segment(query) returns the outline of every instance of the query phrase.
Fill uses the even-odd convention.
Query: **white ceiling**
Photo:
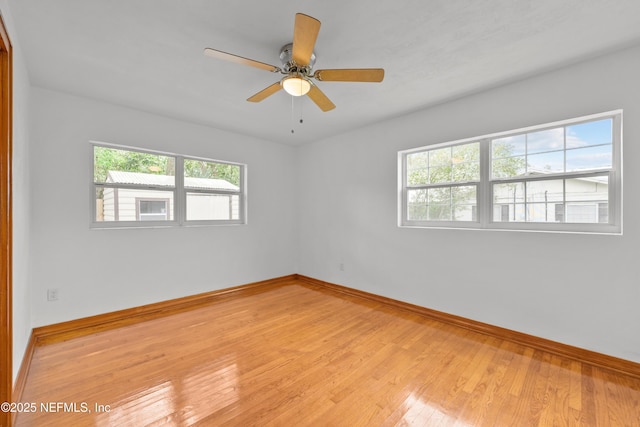
[[[25,56],[31,84],[106,101],[188,121],[288,144],[300,144],[320,139],[478,91],[640,42],[640,0],[323,0],[251,0],[226,2],[207,0],[9,0],[16,25],[18,40]],[[315,49],[318,58],[314,69],[383,67],[386,71],[383,83],[319,82],[319,86],[338,108],[323,114],[308,98],[296,98],[292,106],[292,97],[281,91],[258,104],[246,102],[246,98],[278,80],[280,75],[203,56],[203,48],[209,47],[279,66],[279,48],[291,41],[295,12],[307,13],[323,22]],[[305,124],[297,123],[301,115]]]

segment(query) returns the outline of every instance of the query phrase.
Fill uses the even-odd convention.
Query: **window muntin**
[[[402,169],[399,213],[401,226],[484,228],[501,228],[546,231],[572,231],[621,233],[621,164],[621,110],[562,122],[445,144],[399,152],[399,164]],[[465,174],[453,172],[458,159],[453,155],[454,151],[463,152],[477,146],[477,154],[463,159]],[[438,171],[438,179],[434,179],[433,168],[447,168]],[[438,200],[431,194],[441,194]],[[477,204],[471,200],[476,196]]]
[[[613,119],[607,118],[578,124],[496,138],[491,140],[492,150],[492,178],[508,178],[523,176],[550,174],[611,169],[612,165],[613,143]]]
[[[96,223],[115,223],[145,221],[170,221],[174,220],[173,207],[174,191],[164,191],[107,185],[108,186],[97,186],[93,200],[96,206],[94,216]],[[151,215],[151,212],[145,211],[146,207],[143,202],[142,209],[139,201],[149,201],[151,200],[160,200],[167,201],[165,214],[161,216],[159,215]]]
[[[431,221],[446,222],[469,221],[474,220],[477,212],[477,184],[480,178],[480,150],[478,141],[471,143],[451,146],[425,151],[407,154],[406,160],[407,170],[407,218],[411,221]]]
[[[240,220],[241,198],[240,186],[241,178],[241,169],[239,165],[195,159],[184,159],[184,184],[186,191],[186,221],[195,221]]]
[[[438,184],[455,183],[479,180],[479,143],[474,143],[454,146],[409,154],[407,156],[408,184],[411,186],[418,186],[432,184]]]
[[[436,187],[417,189],[412,189],[408,191],[409,206],[408,216],[410,220],[419,221],[471,221],[475,220],[477,202],[477,190],[476,186],[470,185],[454,185],[456,186]]]
[[[604,209],[608,212],[609,183],[608,176],[597,175],[592,177],[563,179],[556,179],[525,181],[518,181],[493,185],[493,222],[543,222],[566,223],[608,223],[608,215],[603,212],[591,216],[592,221],[571,212],[577,212],[577,206],[591,206],[596,213],[598,209]],[[509,214],[508,218],[503,217],[505,208]],[[607,218],[604,222],[601,218]]]
[[[179,155],[153,152],[93,143],[92,226],[96,227],[196,225],[201,224],[240,224],[245,222],[245,218],[244,165],[206,159],[186,158]]]

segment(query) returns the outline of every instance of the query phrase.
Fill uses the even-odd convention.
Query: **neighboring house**
[[[121,184],[123,187],[105,187],[102,199],[98,199],[97,210],[97,220],[102,221],[156,221],[173,220],[174,204],[174,176],[120,171],[109,171],[107,176],[106,183],[111,184]],[[237,194],[212,194],[205,191],[231,191],[236,192],[240,189],[235,185],[223,179],[214,179],[185,177],[187,220],[193,221],[200,220],[222,220],[239,218],[239,198]],[[149,188],[142,189],[133,187],[142,185]]]
[[[608,195],[609,189],[607,177],[598,177],[538,181],[530,182],[527,188],[526,201],[524,188],[522,184],[507,184],[494,187],[493,220],[505,222],[525,222],[525,210],[527,221],[532,222],[598,223],[605,223],[609,221],[608,214]],[[544,175],[535,172],[528,175]]]

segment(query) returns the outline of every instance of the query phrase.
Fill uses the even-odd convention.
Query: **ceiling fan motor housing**
[[[281,48],[280,57],[281,62],[283,66],[282,70],[286,73],[290,73],[295,72],[307,76],[311,76],[311,71],[316,61],[316,57],[315,53],[312,53],[309,64],[305,65],[296,64],[294,60],[292,59],[293,43],[289,43]]]

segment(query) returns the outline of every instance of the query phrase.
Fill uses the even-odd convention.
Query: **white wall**
[[[634,48],[468,97],[310,145],[294,148],[156,116],[135,110],[37,88],[31,88],[30,151],[31,206],[27,190],[17,203],[27,219],[31,210],[31,228],[18,222],[18,234],[32,238],[32,247],[19,247],[17,260],[18,300],[29,294],[22,282],[30,282],[34,327],[288,274],[295,272],[631,360],[640,361],[640,270],[637,266],[640,225],[632,219],[640,213],[640,202],[633,196],[640,172],[633,164],[640,159],[640,123],[640,90],[635,77],[640,74],[640,48]],[[616,109],[624,108],[625,221],[624,236],[453,230],[405,229],[397,228],[397,150],[406,149]],[[249,225],[243,226],[162,229],[89,230],[89,139],[246,163],[249,171]],[[26,100],[19,97],[17,142],[28,152],[25,120]],[[16,328],[23,329],[29,316],[27,306],[18,301]],[[59,288],[60,301],[46,302],[46,288]],[[101,274],[107,264],[114,266],[112,275]],[[29,176],[25,172],[18,187],[28,185]]]
[[[19,42],[14,27],[10,9],[6,0],[0,0],[0,10],[12,43],[13,53],[13,172],[12,180],[13,192],[12,198],[13,208],[13,353],[12,357],[14,381],[18,372],[31,331],[31,311],[29,281],[30,222],[29,138],[28,121],[30,87],[27,73]]]
[[[640,238],[640,201],[637,190],[640,178],[640,84],[640,46],[451,102],[300,148],[298,189],[300,224],[300,273],[309,276],[615,356],[640,362],[640,268],[638,262]],[[624,108],[624,180],[626,192],[624,236],[429,229],[402,229],[397,227],[397,151],[611,110]]]
[[[31,110],[31,177],[33,186],[32,203],[32,290],[34,327],[295,273],[297,268],[294,239],[293,165],[295,150],[291,147],[174,120],[122,107],[32,87]],[[155,229],[89,230],[90,186],[90,140],[120,144],[248,164],[248,224],[243,226],[225,226]],[[51,303],[46,300],[46,288],[58,288],[60,300]]]

